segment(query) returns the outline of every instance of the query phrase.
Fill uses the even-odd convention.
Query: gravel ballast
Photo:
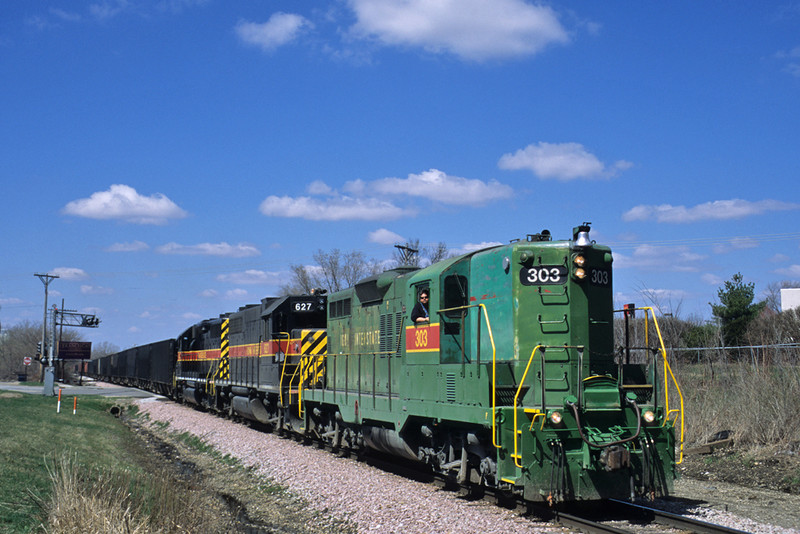
[[[266,433],[160,398],[136,400],[140,413],[148,415],[150,420],[169,423],[168,429],[174,432],[189,432],[201,438],[221,453],[234,457],[255,473],[287,488],[319,513],[353,524],[358,532],[403,533],[407,534],[439,532],[444,533],[520,533],[565,532],[560,528],[484,501],[471,501],[458,498],[454,493],[441,490],[430,484],[419,482],[379,470],[352,459],[339,457],[326,451]],[[780,521],[784,526],[771,526],[727,512],[722,505],[706,505],[689,511],[700,519],[755,533],[800,533],[798,529],[786,528],[791,518]],[[680,481],[678,488],[681,497],[690,497],[698,500],[707,499],[705,495],[681,495],[694,490],[689,485]],[[781,495],[772,495],[772,507],[795,506],[778,501]],[[728,497],[736,498],[735,493],[727,492]],[[694,489],[708,488],[707,484]]]

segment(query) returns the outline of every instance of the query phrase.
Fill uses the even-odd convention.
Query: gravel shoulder
[[[237,479],[238,491],[228,491],[242,507],[251,523],[268,526],[263,532],[301,532],[406,533],[520,533],[561,532],[565,530],[483,501],[470,501],[428,484],[381,471],[350,458],[342,458],[311,446],[302,446],[294,441],[269,434],[162,399],[135,400],[141,414],[147,414],[152,432],[159,434],[189,432],[201,438],[221,454],[237,458],[251,479]],[[683,477],[676,482],[676,497],[660,503],[674,511],[756,533],[800,533],[800,496],[762,488],[751,488],[718,480],[696,478],[696,462],[703,466],[703,460],[686,459]],[[249,500],[247,488],[254,480],[262,486],[282,488],[271,502],[264,503],[263,492]],[[292,521],[276,529],[276,522],[281,514],[292,515]],[[210,482],[217,486],[227,484],[225,475]]]
[[[675,484],[676,498],[686,506],[692,507],[692,501],[698,502],[694,507],[700,515],[712,516],[718,512],[729,512],[763,524],[778,525],[792,532],[800,532],[800,455],[789,451],[765,451],[757,455],[739,453],[732,449],[726,449],[713,454],[686,456],[680,468],[681,477]]]

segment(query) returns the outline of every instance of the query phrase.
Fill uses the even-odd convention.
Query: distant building
[[[781,311],[787,311],[793,309],[800,308],[800,288],[785,288],[780,290],[781,304]]]

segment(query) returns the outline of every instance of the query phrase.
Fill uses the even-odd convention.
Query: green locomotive
[[[271,298],[193,325],[176,338],[106,356],[90,370],[97,377],[117,382],[142,384],[208,410],[257,421],[275,429],[323,441],[334,448],[356,450],[372,449],[429,466],[455,483],[472,488],[490,488],[525,500],[551,502],[669,495],[682,452],[683,417],[680,391],[669,368],[653,311],[644,307],[644,340],[615,345],[611,251],[590,241],[588,223],[574,228],[571,240],[553,241],[547,230],[512,243],[447,259],[423,269],[399,268],[362,280],[353,287],[334,293]],[[623,317],[626,328],[635,310],[630,307]]]
[[[293,382],[294,400],[281,424],[339,447],[358,449],[366,447],[425,464],[460,484],[481,484],[532,501],[562,501],[670,494],[680,456],[682,436],[676,441],[675,426],[682,423],[682,406],[670,408],[670,391],[680,394],[665,358],[659,335],[651,337],[653,348],[642,348],[638,363],[630,359],[631,347],[615,347],[611,250],[589,240],[589,225],[576,226],[571,240],[553,241],[547,230],[518,241],[452,258],[423,269],[398,268],[360,281],[354,287],[328,295],[327,354],[307,357],[307,366],[325,359],[322,380]],[[428,321],[411,322],[411,313],[423,290],[428,293]],[[649,323],[652,310],[644,309]]]

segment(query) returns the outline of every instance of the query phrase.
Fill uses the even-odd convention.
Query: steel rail
[[[624,501],[613,499],[608,499],[609,502],[613,503],[621,509],[632,510],[636,513],[652,522],[686,531],[695,533],[714,534],[747,534],[747,531],[740,530],[699,520],[650,507]]]
[[[619,528],[594,521],[575,515],[558,512],[553,512],[553,521],[561,526],[571,530],[575,530],[589,534],[630,534],[634,531]]]

